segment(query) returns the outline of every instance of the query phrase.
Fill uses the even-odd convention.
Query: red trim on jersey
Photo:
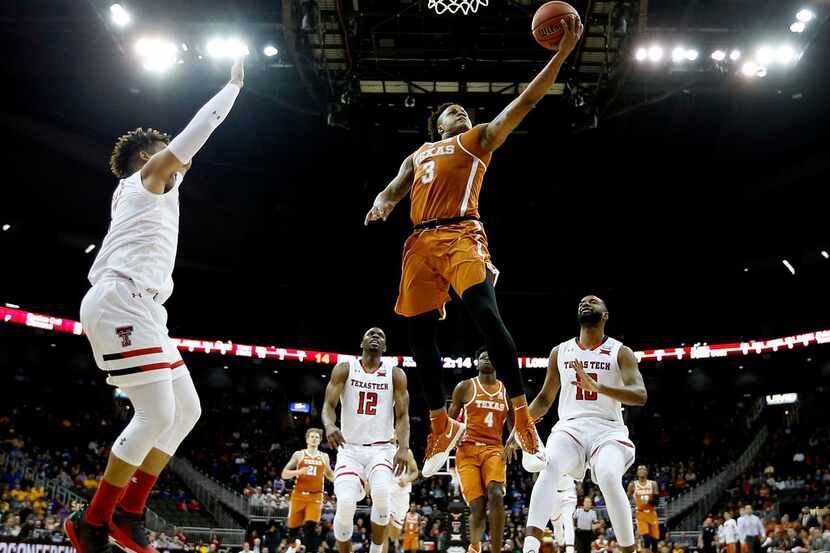
[[[584,447],[579,440],[566,430],[559,430],[564,433],[573,439],[580,447]]]
[[[179,367],[185,365],[185,363],[183,360],[179,360],[179,361],[173,363],[170,367],[172,369],[178,368]]]
[[[335,479],[341,476],[353,475],[354,476],[361,480],[359,474],[355,472],[350,471],[348,472],[344,472],[335,475]]]
[[[629,448],[634,449],[634,445],[630,443],[619,440],[613,440]],[[609,442],[604,442],[606,443],[601,444],[595,448],[591,454],[592,458],[597,452],[604,444]]]
[[[370,371],[366,370],[365,365],[364,367],[362,358],[358,359],[358,360],[360,368],[367,374],[375,374],[383,368],[383,363],[381,360],[381,364],[374,370],[370,372]],[[385,372],[384,374],[379,376],[385,376]]]
[[[586,351],[591,350],[589,351],[594,351],[601,346],[608,340],[608,336],[603,336],[603,338],[601,342],[594,346],[590,348],[585,348],[580,342],[578,337],[575,341],[577,345],[581,350]]]
[[[123,376],[148,371],[171,368],[170,363],[156,363],[152,364],[122,369],[108,370],[107,372],[109,376]]]
[[[166,368],[171,368],[171,363],[153,363],[155,364],[144,365],[140,367],[141,371],[148,371]]]
[[[111,354],[106,354],[102,357],[104,361],[111,361],[145,355],[162,353],[163,351],[162,347],[158,346],[159,347],[151,347],[122,352]]]
[[[375,465],[370,469],[370,473],[374,471],[377,467],[383,467],[388,468],[391,472],[394,468],[390,465],[385,463],[379,463]]]

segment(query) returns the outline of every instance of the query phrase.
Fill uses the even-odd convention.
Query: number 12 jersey
[[[394,438],[394,397],[393,380],[394,364],[384,360],[380,367],[372,372],[367,372],[363,367],[359,357],[349,361],[349,374],[341,395],[341,419],[342,433],[347,443],[355,445],[371,445],[391,442]]]

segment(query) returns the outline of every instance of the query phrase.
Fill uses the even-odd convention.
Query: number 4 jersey
[[[363,368],[360,358],[349,360],[349,374],[341,396],[341,431],[347,443],[355,445],[372,445],[392,442],[394,438],[394,399],[393,380],[394,364],[384,360],[380,367],[372,372],[368,372]]]
[[[619,351],[623,344],[615,339],[606,336],[601,343],[590,349],[584,349],[575,338],[558,345],[557,360],[561,385],[559,399],[559,420],[563,421],[584,417],[595,417],[623,424],[621,403],[606,395],[581,389],[575,384],[576,378],[575,363],[580,360],[584,371],[588,377],[602,384],[618,387],[623,386],[618,360]]]

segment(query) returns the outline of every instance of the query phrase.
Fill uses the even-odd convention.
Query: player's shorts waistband
[[[415,231],[433,229],[441,226],[445,226],[455,224],[466,221],[479,221],[478,217],[470,216],[461,216],[457,217],[440,219],[433,219],[422,222],[413,226]]]
[[[111,282],[124,282],[137,287],[140,286],[131,278],[118,272],[110,272],[98,278],[93,286],[94,286],[100,283]],[[153,300],[157,300],[159,293],[159,289],[149,288],[138,289],[142,292],[146,292]]]

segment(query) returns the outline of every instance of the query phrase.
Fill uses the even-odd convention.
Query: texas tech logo
[[[117,327],[115,330],[116,334],[121,338],[121,343],[122,347],[127,347],[133,344],[131,343],[130,337],[133,331],[133,326],[126,326],[122,327]]]

